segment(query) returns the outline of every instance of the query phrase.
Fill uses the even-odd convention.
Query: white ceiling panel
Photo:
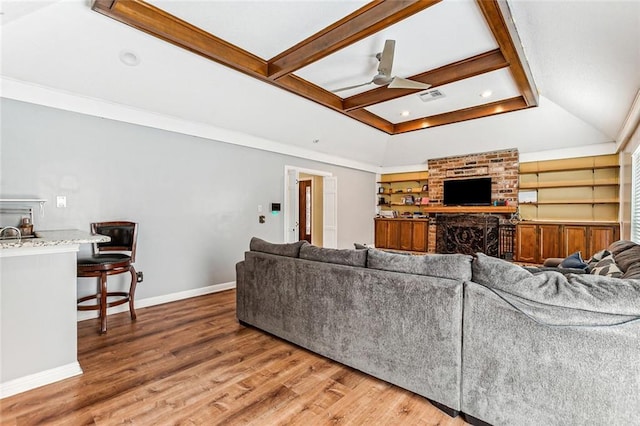
[[[328,90],[334,90],[343,87],[368,82],[377,74],[378,61],[374,55],[381,52],[387,39],[396,39],[395,53],[392,74],[401,77],[407,77],[485,52],[489,51],[498,47],[475,2],[445,1],[430,7],[427,12],[414,15],[373,35],[299,70],[295,74],[311,82]],[[340,96],[347,97],[376,87],[371,85],[360,88],[341,92]]]
[[[150,3],[206,31],[264,59],[269,59],[353,12],[369,2],[359,0],[323,1],[283,1],[263,0],[241,1],[177,1],[151,0]]]
[[[367,107],[367,110],[395,124],[401,122],[413,120],[419,117],[425,117],[489,103],[514,97],[521,95],[508,69],[504,68],[453,83],[429,89],[428,91],[437,89],[445,96],[425,102],[419,97],[420,93],[425,93],[426,91],[410,95]],[[485,98],[480,96],[483,91],[491,91],[491,95]],[[409,115],[405,117],[400,114],[404,111],[409,111]]]

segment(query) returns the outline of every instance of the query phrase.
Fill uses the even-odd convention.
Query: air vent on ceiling
[[[427,102],[435,100],[441,98],[445,97],[445,93],[444,95],[440,90],[436,89],[432,90],[430,90],[419,94],[418,96],[420,97],[423,102]]]

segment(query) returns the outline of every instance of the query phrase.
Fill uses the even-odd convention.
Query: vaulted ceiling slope
[[[523,153],[569,148],[611,150],[640,85],[640,1],[560,2],[447,0],[414,2],[312,1],[165,1],[98,0],[93,7],[113,16],[112,9],[120,6],[118,20],[134,19],[129,26],[94,11],[83,0],[51,2],[3,2],[2,49],[3,96],[101,115],[100,108],[128,110],[110,117],[135,122],[134,117],[148,114],[139,123],[226,141],[271,149],[326,161],[338,158],[350,160],[357,167],[422,165],[428,158],[515,147]],[[336,88],[370,82],[380,64],[374,55],[382,51],[386,40],[397,40],[391,75],[433,84],[429,90],[415,91],[369,85],[335,93]],[[127,66],[118,58],[131,52],[140,60],[136,66]],[[82,98],[84,106],[70,108],[68,97]],[[176,37],[189,41],[188,49],[176,46]],[[432,88],[445,96],[432,97]],[[36,88],[49,94],[35,96]],[[487,99],[479,95],[491,91]]]

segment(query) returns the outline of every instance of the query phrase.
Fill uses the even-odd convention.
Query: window
[[[631,209],[631,240],[637,243],[640,243],[640,147],[637,148],[633,155],[632,166],[632,186]]]

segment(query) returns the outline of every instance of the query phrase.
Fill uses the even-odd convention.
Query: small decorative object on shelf
[[[385,188],[382,186],[381,185],[378,189],[378,193],[381,194],[385,193]]]
[[[428,192],[428,184],[426,184],[422,186],[422,192]]]

